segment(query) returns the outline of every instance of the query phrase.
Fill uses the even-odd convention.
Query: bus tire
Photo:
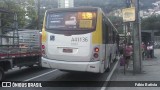
[[[4,71],[0,66],[0,80],[1,82],[4,78]]]

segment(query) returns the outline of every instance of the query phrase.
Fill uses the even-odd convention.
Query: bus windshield
[[[90,11],[92,12],[50,12],[47,14],[46,23],[47,21],[46,26],[47,29],[58,30],[91,30],[95,29],[96,25],[96,19],[97,15],[96,12]]]

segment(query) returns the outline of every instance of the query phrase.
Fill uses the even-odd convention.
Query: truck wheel
[[[2,81],[4,77],[4,71],[0,66],[0,81]]]

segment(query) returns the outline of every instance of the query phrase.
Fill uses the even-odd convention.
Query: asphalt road
[[[112,67],[111,71],[109,72],[106,72],[102,74],[98,74],[82,72],[72,72],[60,71],[56,69],[50,69],[38,67],[28,68],[24,67],[21,69],[16,68],[16,69],[9,71],[6,74],[5,80],[3,81],[106,81],[108,76],[112,74],[110,72],[113,72],[113,67],[115,67],[117,62],[116,60],[116,62],[112,64]],[[41,88],[0,88],[0,90],[22,90],[20,89],[26,90],[24,89],[29,90],[27,89],[32,90],[105,90],[105,88],[102,89],[102,87],[45,87]]]

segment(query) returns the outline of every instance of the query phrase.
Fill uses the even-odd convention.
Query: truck
[[[0,81],[4,79],[5,75],[5,72],[16,67],[20,67],[20,68],[25,66],[26,67],[32,67],[36,65],[41,66],[41,41],[41,35],[39,32],[39,30],[36,30],[18,29],[17,14],[12,12],[4,10],[6,11],[4,11],[0,9],[0,46]]]

